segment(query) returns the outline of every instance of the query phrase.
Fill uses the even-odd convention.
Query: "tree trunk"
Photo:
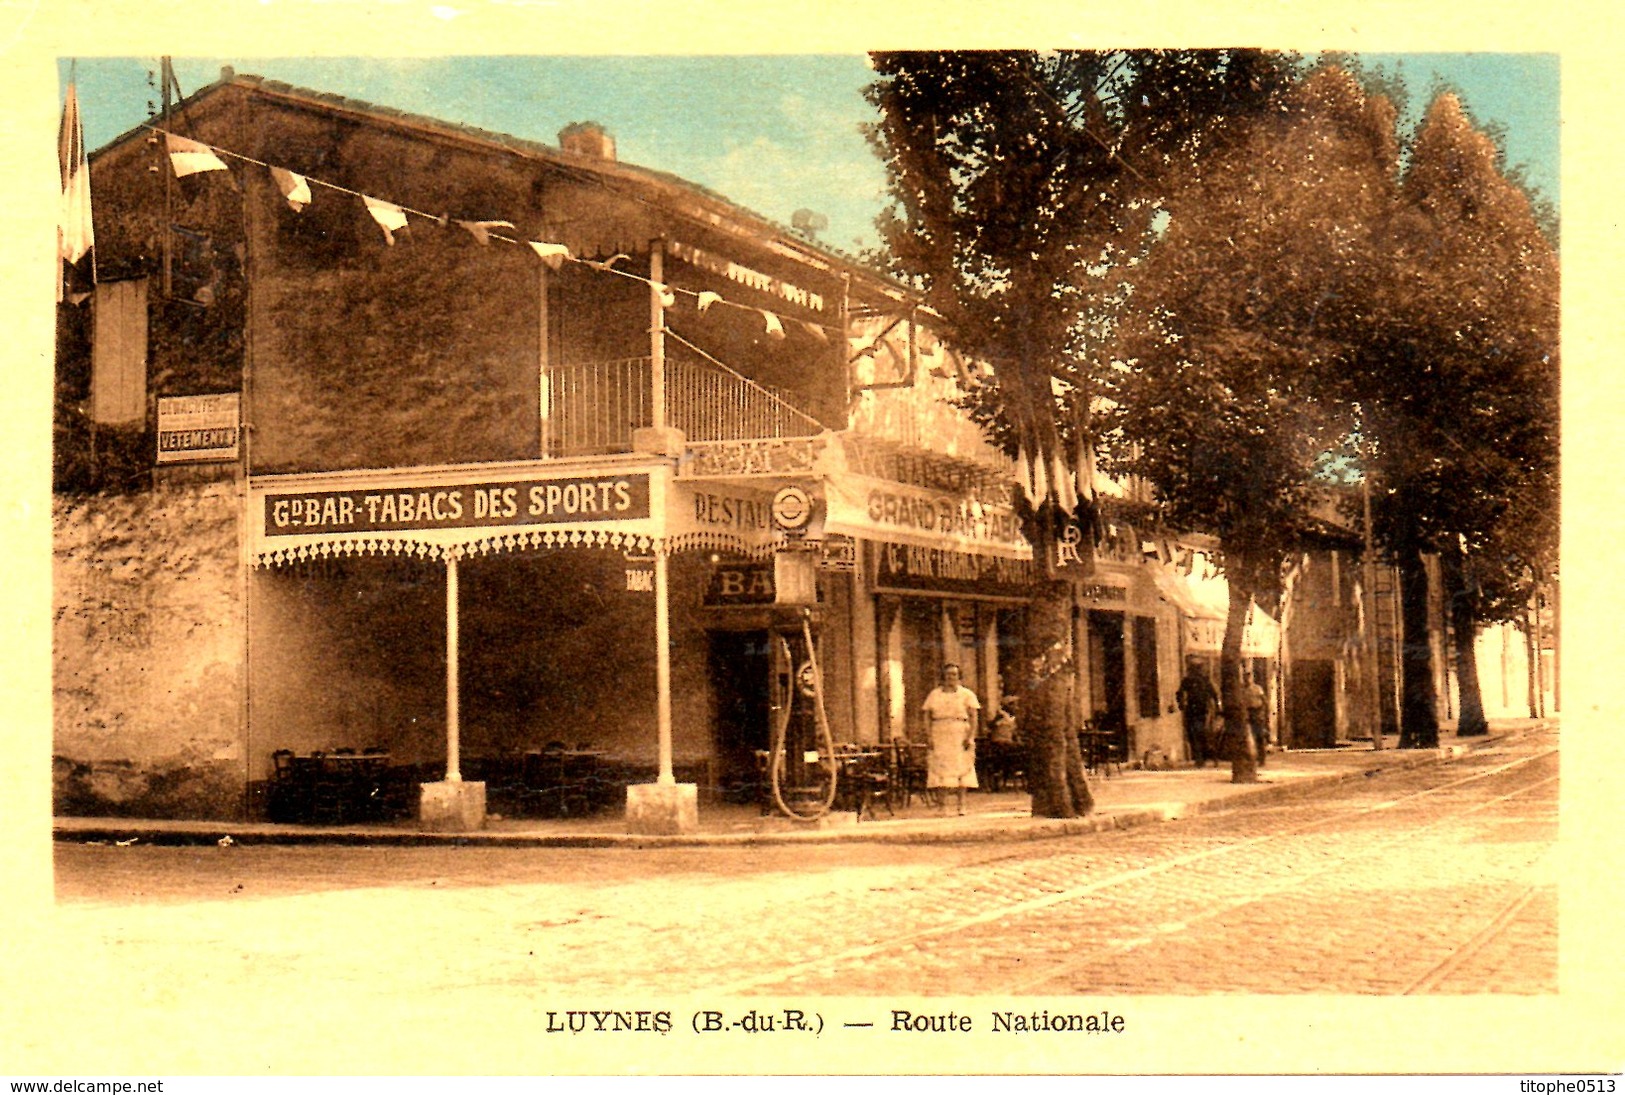
[[[1071,818],[1089,814],[1094,804],[1086,779],[1078,743],[1069,684],[1077,663],[1076,655],[1066,658],[1061,652],[1073,646],[1071,592],[1061,586],[1033,604],[1029,611],[1025,647],[1030,676],[1022,693],[1024,730],[1028,746],[1027,776],[1032,797],[1032,813],[1034,817]]]
[[[1402,622],[1402,683],[1400,748],[1437,749],[1439,739],[1431,644],[1428,623],[1428,577],[1421,551],[1415,547],[1407,547],[1399,556]]]
[[[1221,743],[1222,755],[1232,762],[1232,783],[1258,783],[1257,760],[1247,719],[1245,695],[1241,672],[1243,634],[1252,599],[1250,591],[1244,589],[1237,577],[1229,579],[1229,596],[1226,629],[1221,649],[1220,674],[1223,732]]]
[[[1470,582],[1465,560],[1460,551],[1448,551],[1443,554],[1441,570],[1448,598],[1459,694],[1458,736],[1480,736],[1488,733],[1476,661],[1476,591]]]

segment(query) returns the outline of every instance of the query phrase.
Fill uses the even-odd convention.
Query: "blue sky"
[[[824,213],[831,223],[821,239],[848,251],[875,243],[872,221],[880,206],[884,177],[860,129],[875,117],[861,92],[872,76],[862,53],[807,56],[569,56],[390,58],[177,58],[174,65],[182,90],[188,94],[217,79],[222,65],[289,83],[551,143],[560,128],[575,121],[598,121],[615,135],[622,160],[674,173],[784,224],[799,207]],[[1365,61],[1402,74],[1410,86],[1413,121],[1442,80],[1460,92],[1477,121],[1504,125],[1509,164],[1525,164],[1530,181],[1555,203],[1558,192],[1558,60],[1556,54],[1364,54]],[[159,63],[153,58],[80,58],[75,71],[89,146],[95,148],[144,120],[159,92],[147,76]]]

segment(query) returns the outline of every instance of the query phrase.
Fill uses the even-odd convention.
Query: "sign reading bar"
[[[237,460],[239,453],[239,437],[240,398],[238,392],[159,398],[157,412],[157,463],[168,463]]]
[[[875,590],[880,591],[933,591],[989,596],[1030,597],[1035,574],[1033,565],[1027,561],[906,544],[876,543],[873,547],[875,558]]]
[[[615,477],[526,480],[491,483],[269,494],[264,499],[265,533],[269,536],[302,535],[499,526],[520,526],[646,519],[650,513],[650,487],[647,473]]]

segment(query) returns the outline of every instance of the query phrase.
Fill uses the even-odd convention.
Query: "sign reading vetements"
[[[269,494],[264,497],[265,535],[278,536],[503,526],[520,526],[625,521],[647,518],[650,514],[649,476],[642,473],[622,476],[514,481],[491,483]]]
[[[227,393],[159,398],[157,413],[157,463],[236,460],[239,452],[239,393]]]

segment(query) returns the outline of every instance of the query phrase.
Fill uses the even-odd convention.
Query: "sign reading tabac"
[[[156,463],[235,461],[239,454],[239,431],[240,398],[238,392],[158,398]]]
[[[444,485],[267,494],[263,500],[266,536],[301,535],[626,521],[647,518],[650,514],[650,487],[648,474]]]

